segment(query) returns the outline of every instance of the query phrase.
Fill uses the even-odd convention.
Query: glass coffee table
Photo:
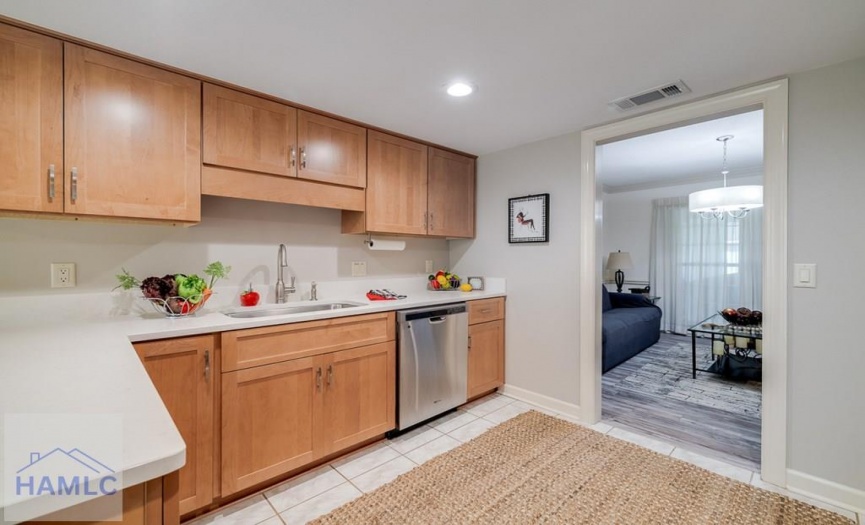
[[[762,326],[741,326],[729,324],[719,313],[713,315],[689,328],[692,340],[692,378],[696,378],[697,371],[719,374],[725,374],[719,363],[722,356],[726,356],[746,365],[757,368],[762,365]],[[711,341],[711,350],[713,358],[713,365],[706,369],[697,369],[697,338],[698,334],[708,337]]]

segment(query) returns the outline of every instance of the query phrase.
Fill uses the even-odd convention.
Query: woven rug
[[[761,417],[761,383],[752,381],[736,381],[714,374],[699,372],[696,379],[692,378],[691,370],[692,354],[690,341],[669,345],[661,344],[672,338],[662,338],[662,342],[647,349],[603,376],[604,388],[676,400],[700,406],[710,407],[736,414]],[[699,341],[697,367],[707,369],[711,363],[711,355],[704,341]]]
[[[312,522],[316,524],[571,524],[575,523],[598,524],[851,524],[849,520],[833,513],[717,475],[692,465],[553,417],[531,411],[505,422],[475,439],[431,460],[378,489]]]

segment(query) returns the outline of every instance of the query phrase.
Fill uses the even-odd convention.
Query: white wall
[[[508,385],[522,388],[569,403],[578,404],[578,329],[576,304],[578,300],[579,202],[579,133],[574,133],[480,157],[478,162],[477,203],[477,238],[472,241],[451,241],[451,261],[459,275],[480,274],[507,278],[508,291],[506,332],[506,381]],[[508,244],[507,199],[537,193],[550,193],[550,242],[545,244]]]
[[[865,216],[862,209],[865,196],[865,58],[838,65],[790,76],[789,217],[789,254],[791,263],[814,263],[818,265],[817,289],[791,288],[789,294],[789,466],[793,469],[865,491],[865,334],[862,329],[863,300],[855,285],[865,266]]]
[[[162,226],[57,220],[0,219],[0,295],[10,295],[96,291],[107,291],[116,285],[115,276],[123,266],[139,278],[176,272],[199,273],[210,261],[219,260],[233,267],[229,282],[241,288],[252,282],[256,285],[273,285],[275,281],[277,246],[281,242],[287,244],[289,265],[299,282],[338,280],[351,277],[351,261],[367,261],[369,276],[419,275],[423,279],[425,260],[432,259],[436,268],[448,266],[449,256],[447,241],[439,239],[408,239],[405,252],[370,251],[363,246],[363,236],[340,234],[340,212],[336,210],[211,197],[204,197],[202,204],[202,220],[199,225],[187,228]],[[71,289],[50,289],[50,262],[75,262],[77,266],[78,287]]]
[[[686,196],[693,192],[720,186],[720,180],[706,182],[683,184],[647,189],[613,193],[605,193],[603,197],[603,231],[602,246],[603,262],[605,266],[609,253],[619,250],[630,253],[634,265],[633,269],[624,271],[626,281],[649,281],[650,243],[653,199]],[[731,186],[762,184],[762,176],[736,178],[728,183]]]

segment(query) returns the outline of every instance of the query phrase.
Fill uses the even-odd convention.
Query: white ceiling
[[[679,101],[865,55],[865,0],[764,0],[692,1],[498,0],[333,0],[329,1],[265,0],[0,0],[0,13],[178,67],[225,80],[311,106],[469,152],[483,154],[627,116],[607,108],[608,101],[682,78],[694,91]],[[459,77],[479,85],[478,93],[461,100],[445,96],[441,85]]]
[[[608,192],[649,187],[660,183],[693,182],[700,180],[722,180],[723,144],[715,139],[726,134],[735,136],[728,143],[728,159],[729,177],[761,175],[763,162],[763,111],[759,110],[658,132],[598,146],[598,177]]]

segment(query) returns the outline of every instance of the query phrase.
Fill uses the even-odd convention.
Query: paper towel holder
[[[368,249],[372,250],[395,251],[403,251],[406,245],[405,241],[376,239],[372,238],[371,234],[368,234],[364,242]]]

